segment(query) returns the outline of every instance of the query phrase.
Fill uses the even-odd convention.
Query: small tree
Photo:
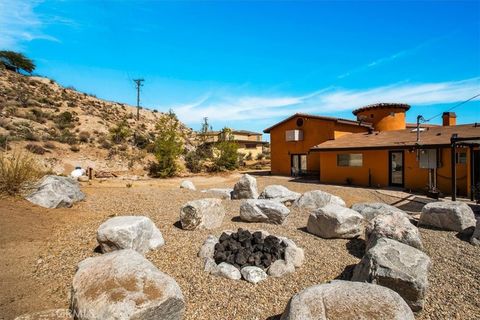
[[[18,72],[22,70],[28,73],[32,73],[36,66],[32,60],[28,58],[24,55],[20,53],[12,51],[0,51],[0,63],[4,65],[8,69]]]
[[[221,139],[215,146],[218,151],[218,156],[214,158],[214,170],[218,171],[229,170],[233,170],[238,168],[238,155],[237,151],[239,146],[233,141],[234,138],[230,129],[225,127],[220,134]]]
[[[150,167],[150,174],[155,177],[165,178],[174,176],[178,172],[177,159],[182,154],[183,146],[182,138],[179,132],[180,126],[178,118],[171,109],[166,116],[160,118],[156,126],[158,133],[156,138],[154,151],[157,161],[157,162]]]
[[[125,120],[118,122],[116,126],[112,128],[109,129],[110,134],[110,138],[113,143],[118,144],[123,143],[131,134],[131,130],[130,132],[129,126],[126,120]]]

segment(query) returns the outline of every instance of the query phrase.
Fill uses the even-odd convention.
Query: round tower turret
[[[370,123],[373,125],[374,130],[379,131],[401,130],[406,128],[406,118],[405,114],[411,107],[407,104],[399,103],[377,103],[362,107],[353,111],[353,113],[357,118],[358,121]]]

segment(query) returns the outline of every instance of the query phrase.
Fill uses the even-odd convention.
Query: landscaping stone
[[[474,245],[480,245],[480,219],[478,219],[476,223],[476,226],[473,234],[470,240],[470,242]]]
[[[307,231],[323,238],[353,238],[359,236],[363,230],[363,216],[357,212],[353,210],[337,204],[328,204],[311,213],[308,219],[307,226]]]
[[[47,310],[43,311],[30,313],[19,316],[14,319],[15,320],[73,320],[74,318],[69,309],[50,309],[52,310]]]
[[[422,209],[419,224],[422,225],[432,226],[444,230],[448,230],[460,232],[465,229],[476,225],[475,215],[470,207],[465,203],[457,201],[447,201],[443,202],[434,202],[426,204]]]
[[[216,236],[210,235],[209,235],[202,246],[199,252],[198,253],[198,257],[205,258],[213,258],[215,249],[215,245],[219,242],[219,240]]]
[[[241,275],[240,271],[234,266],[228,263],[223,262],[217,265],[217,272],[214,274],[228,279],[236,280],[240,280],[242,276]]]
[[[396,320],[414,320],[414,315],[405,302],[397,293],[385,287],[377,285],[365,283],[336,280],[328,283],[312,286],[305,289],[296,294],[290,299],[280,320],[326,320],[341,319]]]
[[[218,228],[222,223],[225,214],[225,210],[221,203],[221,199],[211,198],[196,200],[187,203],[180,209],[180,222],[183,230],[208,229]]]
[[[300,197],[301,195],[300,193],[294,192],[285,187],[281,185],[270,185],[266,187],[265,188],[261,194],[260,193],[259,199],[269,199],[278,201],[284,203],[289,202],[287,203],[292,203]]]
[[[40,182],[35,191],[34,191],[26,197],[27,200],[37,205],[47,208],[52,208],[71,207],[76,202],[83,200],[86,196],[81,192],[79,184],[74,178],[50,175],[44,177]]]
[[[310,191],[305,193],[292,204],[296,207],[301,208],[308,210],[315,210],[328,204],[335,204],[341,206],[346,206],[344,200],[339,197],[323,191],[319,190]]]
[[[426,254],[419,250],[410,246],[388,238],[381,238],[376,241],[374,246],[368,250],[360,262],[355,268],[353,272],[352,281],[369,282],[390,288],[399,294],[407,303],[413,311],[418,311],[422,310],[425,296],[428,286],[428,281],[427,277],[430,264],[430,259]]]
[[[386,215],[379,215],[372,219],[367,225],[365,232],[366,246],[367,250],[380,238],[384,237],[396,240],[403,243],[411,246],[420,250],[423,250],[423,246],[420,233],[417,227],[413,225],[404,213],[394,211]]]
[[[231,199],[257,199],[258,197],[257,182],[255,178],[245,173],[235,185],[231,194]]]
[[[213,188],[209,189],[203,190],[200,192],[205,193],[209,193],[215,196],[217,196],[223,199],[229,199],[231,198],[231,194],[233,191],[233,189],[231,188]]]
[[[241,274],[245,280],[251,283],[255,284],[264,280],[267,278],[267,274],[261,268],[253,266],[246,266],[248,267],[243,267],[241,270]]]
[[[352,205],[351,209],[359,212],[368,222],[374,218],[379,215],[389,215],[395,213],[403,214],[408,217],[408,214],[404,211],[396,207],[383,203],[357,203]]]
[[[303,263],[305,258],[304,254],[304,250],[296,245],[296,244],[293,240],[283,237],[279,237],[287,246],[285,249],[285,261],[290,264],[291,264],[295,267],[300,267]]]
[[[185,308],[184,298],[178,285],[173,278],[163,273],[136,251],[129,249],[125,249],[86,259],[79,263],[78,268],[73,280],[71,308],[78,320],[116,319],[120,320],[129,319],[169,319],[173,320],[182,319]]]
[[[276,260],[268,269],[268,275],[274,277],[282,277],[285,275],[295,272],[295,266],[291,263],[289,263],[285,260]]]
[[[156,249],[164,245],[165,243],[161,232],[149,218],[144,216],[118,216],[109,219],[100,225],[99,229],[97,231],[97,240],[103,253],[124,249],[132,249],[143,254],[149,250]]]
[[[286,206],[279,202],[274,200],[254,199],[250,199],[243,202],[240,207],[240,218],[245,221],[252,222],[264,222],[274,224],[283,224],[285,220],[289,215],[290,211]]]
[[[188,180],[185,180],[181,182],[180,187],[181,188],[195,191],[196,189],[195,185],[193,184],[194,183]]]

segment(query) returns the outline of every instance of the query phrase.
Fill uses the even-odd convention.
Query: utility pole
[[[133,81],[135,82],[137,91],[137,121],[139,121],[140,99],[140,90],[141,86],[143,86],[142,82],[146,81],[143,79],[134,79]]]

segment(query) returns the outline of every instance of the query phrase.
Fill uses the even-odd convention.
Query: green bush
[[[128,124],[126,120],[125,120],[118,122],[117,125],[109,130],[110,134],[110,138],[113,143],[118,144],[125,142],[127,138],[131,135],[131,132]]]
[[[61,113],[54,118],[54,121],[59,129],[64,129],[73,127],[74,123],[73,125],[74,118],[71,112],[66,111]]]
[[[67,129],[64,129],[57,138],[57,141],[71,145],[73,145],[77,143],[77,139],[76,135]]]
[[[202,168],[202,157],[195,151],[191,151],[186,154],[185,159],[185,164],[187,168],[190,172],[194,173],[198,173],[201,172]]]

